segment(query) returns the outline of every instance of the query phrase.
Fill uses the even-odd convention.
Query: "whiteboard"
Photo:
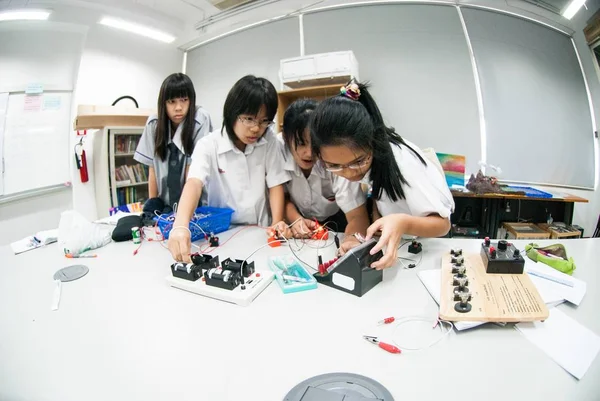
[[[64,183],[70,181],[70,156],[74,157],[69,149],[71,97],[71,92],[45,92],[34,97],[23,94],[10,94],[8,102],[4,131],[4,195],[11,194]]]

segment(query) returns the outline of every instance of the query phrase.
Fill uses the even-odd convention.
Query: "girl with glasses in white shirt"
[[[316,101],[309,99],[299,99],[290,105],[284,114],[283,133],[279,136],[280,148],[285,160],[285,169],[289,172],[291,179],[285,186],[287,193],[285,212],[286,219],[291,225],[291,230],[295,238],[309,238],[317,227],[315,219],[322,225],[327,224],[328,228],[340,232],[346,231],[346,238],[357,232],[364,235],[369,223],[366,207],[366,197],[358,182],[351,182],[330,172],[326,171],[322,164],[316,160],[312,152],[309,125],[309,120],[317,105]]]
[[[427,162],[421,150],[415,145],[404,139],[392,128],[386,126],[378,107],[365,85],[352,82],[341,89],[340,95],[325,100],[315,110],[311,125],[313,151],[318,155],[328,171],[354,182],[361,182],[371,185],[375,208],[381,216],[367,230],[367,240],[380,231],[381,237],[371,253],[375,253],[387,246],[385,256],[371,265],[375,268],[382,269],[396,264],[397,250],[403,234],[430,237],[444,236],[450,230],[450,216],[454,209],[454,202],[444,177],[431,162]],[[357,246],[358,240],[349,239],[355,243],[348,245]]]
[[[249,75],[240,79],[229,92],[224,105],[222,130],[211,133],[201,140],[193,153],[191,165],[168,243],[172,256],[178,261],[190,262],[190,248],[191,244],[189,224],[202,193],[206,193],[208,206],[233,209],[232,224],[257,224],[261,226],[272,224],[271,229],[288,234],[287,225],[283,222],[284,214],[284,193],[283,184],[290,179],[289,174],[284,170],[282,154],[279,150],[276,137],[271,127],[278,107],[277,93],[272,83],[265,79]]]

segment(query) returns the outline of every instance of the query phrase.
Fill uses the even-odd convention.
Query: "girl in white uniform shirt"
[[[444,236],[450,230],[450,216],[454,208],[454,201],[443,176],[431,162],[427,163],[420,149],[397,134],[394,129],[386,126],[375,102],[364,85],[352,83],[341,89],[340,95],[324,100],[315,111],[311,126],[313,149],[325,165],[326,169],[351,181],[369,183],[372,187],[372,195],[381,216],[367,229],[367,239],[372,237],[376,232],[381,231],[381,237],[370,253],[375,253],[387,245],[385,256],[371,266],[380,270],[396,263],[397,250],[403,234],[427,237]],[[359,241],[351,239],[352,243],[346,245],[355,246]],[[347,246],[342,251],[348,250]]]
[[[291,223],[291,229],[295,238],[305,238],[310,236],[316,227],[315,218],[320,224],[333,223],[329,228],[341,232],[346,231],[347,236],[360,231],[365,235],[365,230],[368,225],[368,216],[365,203],[366,197],[358,182],[351,182],[324,169],[321,163],[316,163],[312,153],[310,137],[310,132],[308,128],[310,116],[317,106],[317,102],[310,99],[300,99],[291,104],[284,114],[283,133],[279,138],[280,147],[285,160],[285,169],[290,173],[291,179],[286,185],[287,195],[285,213],[287,221]]]
[[[165,205],[172,205],[179,201],[185,180],[185,176],[191,160],[191,156],[198,141],[212,130],[211,120],[207,111],[200,107],[196,107],[196,96],[193,84],[187,75],[180,73],[175,73],[167,77],[162,83],[158,99],[158,115],[150,116],[134,155],[135,160],[149,167],[148,181],[149,199],[147,205],[162,212]]]
[[[190,238],[189,223],[202,192],[206,191],[208,205],[214,207],[228,207],[235,211],[232,217],[232,224],[255,224],[266,226],[272,221],[272,228],[283,233],[287,232],[287,225],[283,222],[284,212],[284,193],[283,184],[291,179],[283,167],[283,158],[278,148],[277,139],[271,128],[278,105],[277,93],[273,85],[266,79],[249,75],[240,79],[229,92],[224,105],[223,126],[220,132],[214,131],[200,141],[192,157],[192,163],[179,205],[175,222],[169,238],[168,245],[173,257],[179,261],[190,262]],[[267,188],[269,203],[272,219],[267,206]]]

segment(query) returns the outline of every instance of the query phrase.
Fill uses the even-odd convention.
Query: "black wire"
[[[297,255],[292,247],[290,242],[288,242],[289,249],[291,250],[295,258],[302,263],[311,269],[315,271],[317,271],[319,270],[313,267],[309,264],[305,262],[297,256]]]
[[[399,259],[408,260],[412,262],[413,262],[414,266],[411,269],[419,266],[422,260],[423,255],[423,251],[419,252],[420,256],[418,262],[413,259],[399,256],[397,258]],[[400,251],[402,247],[413,242],[413,240],[409,240],[400,245],[397,249],[399,251]]]

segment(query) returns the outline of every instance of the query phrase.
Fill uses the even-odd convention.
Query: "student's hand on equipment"
[[[338,250],[338,256],[342,256],[351,249],[359,245],[360,245],[360,241],[353,235],[347,235],[342,241]]]
[[[271,226],[267,231],[267,236],[271,236],[274,231],[278,231],[276,232],[287,239],[291,238],[294,234],[292,232],[284,221],[279,221]]]
[[[176,227],[171,230],[169,237],[168,244],[168,248],[172,255],[175,260],[179,262],[191,263],[190,253],[191,245],[191,238],[190,231],[184,228],[178,228]]]
[[[381,231],[381,236],[377,244],[371,249],[370,253],[374,254],[381,250],[386,246],[386,252],[382,258],[370,266],[378,270],[390,267],[396,263],[397,257],[397,249],[400,243],[402,236],[405,232],[404,225],[404,214],[391,214],[376,220],[367,230],[366,241],[373,237],[376,232]]]
[[[313,232],[317,227],[317,223],[313,220],[308,219],[304,218],[300,218],[291,226],[291,230],[294,238],[309,238],[312,236]]]

